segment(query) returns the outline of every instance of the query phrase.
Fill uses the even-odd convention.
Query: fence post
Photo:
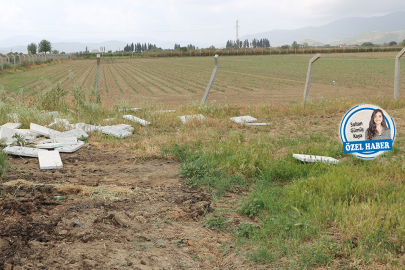
[[[14,63],[14,68],[16,65],[15,60],[15,56],[16,55],[12,54]]]
[[[201,102],[201,105],[204,105],[208,97],[208,95],[209,93],[215,78],[217,72],[219,67],[219,62],[218,55],[216,55],[214,56],[215,62],[215,66],[212,73],[211,77],[206,89],[205,93]]]
[[[100,54],[97,54],[97,103],[100,103]]]
[[[306,101],[308,97],[308,94],[310,86],[311,77],[312,75],[313,63],[321,57],[321,55],[320,54],[316,54],[315,56],[310,59],[308,68],[306,81],[304,90],[304,94],[303,99],[304,97],[303,104],[305,106]]]
[[[0,56],[1,62],[1,68],[3,71],[3,56]]]
[[[398,54],[396,57],[395,62],[395,70],[394,87],[394,99],[398,99],[399,97],[399,89],[400,71],[400,58],[404,55],[405,51],[405,46]]]

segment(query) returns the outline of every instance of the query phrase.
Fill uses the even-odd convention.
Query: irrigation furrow
[[[104,80],[106,89],[106,93],[109,94],[107,82],[105,73],[104,69],[104,65],[103,68]]]
[[[125,74],[126,73],[132,78],[139,84],[142,86],[152,94],[154,94],[154,93],[150,88],[146,86],[141,82],[137,79],[131,75],[129,74],[124,70]]]
[[[154,76],[156,74],[167,78],[169,75],[162,74],[161,72],[157,72],[156,70],[149,67],[141,66],[144,68],[150,70],[148,71],[153,71],[151,72]],[[189,83],[190,82],[185,81],[181,81],[177,79],[175,79],[179,81],[180,82],[182,82],[198,89],[200,89],[204,91],[205,89],[197,85]],[[170,74],[170,77],[173,78],[174,78],[173,74]],[[169,87],[171,86],[168,86],[162,82],[159,82]],[[158,78],[163,80],[165,80],[160,77]],[[131,64],[130,66],[132,66]],[[157,75],[156,77],[158,77]],[[178,77],[180,77],[179,75]]]
[[[124,93],[122,89],[118,83],[115,77],[112,72],[110,67],[108,66],[109,69],[111,74],[113,77],[118,87],[122,93],[123,95]]]
[[[168,91],[167,91],[161,87],[150,81],[144,78],[140,75],[138,73],[138,77],[139,76],[144,80],[148,82],[161,90],[166,93],[168,93]],[[125,72],[125,69],[123,67],[119,66],[121,69],[122,70]]]
[[[138,94],[140,93],[127,81],[127,80],[118,70],[115,66],[113,66],[117,72],[125,81],[128,85],[130,87]]]

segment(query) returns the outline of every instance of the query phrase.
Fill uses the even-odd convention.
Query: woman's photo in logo
[[[367,159],[371,159],[382,154],[386,151],[392,150],[392,145],[395,138],[396,132],[394,121],[383,109],[375,105],[363,104],[365,105],[358,105],[350,109],[343,118],[340,125],[340,135],[343,145],[343,149],[345,153],[351,153],[360,158]]]

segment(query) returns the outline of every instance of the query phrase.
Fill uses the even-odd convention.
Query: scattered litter
[[[324,163],[329,163],[336,164],[340,162],[340,161],[330,157],[322,156],[309,155],[297,154],[293,154],[293,157],[304,162],[310,162],[314,163],[320,161]]]
[[[54,138],[50,140],[53,143],[72,144],[76,144],[78,143],[78,139],[75,137],[56,137],[58,138]]]
[[[66,198],[62,196],[54,196],[54,198],[52,199],[57,200],[63,200]]]
[[[66,130],[70,129],[67,127],[70,127],[69,122],[69,121],[65,119],[55,118],[53,123],[52,123],[47,126],[46,127],[50,128],[58,125],[63,126]]]
[[[195,115],[191,115],[179,116],[180,120],[184,123],[185,123],[189,120],[194,119],[200,120],[204,120],[205,118],[202,114],[199,114]]]
[[[34,148],[29,147],[17,146],[7,146],[7,147],[3,149],[3,152],[7,154],[19,156],[34,157],[38,157],[38,152],[42,152],[47,150]]]
[[[7,123],[1,126],[2,127],[6,127],[10,129],[18,129],[23,125],[20,123]]]
[[[101,126],[97,126],[84,123],[79,123],[70,125],[72,128],[80,128],[84,130],[86,132],[92,132],[96,130],[101,130],[102,127]]]
[[[123,115],[123,118],[131,121],[136,122],[144,126],[151,124],[151,123],[145,120],[139,118],[132,115]]]
[[[77,221],[75,221],[73,226],[77,226],[82,227],[83,225],[81,222]]]
[[[17,133],[18,134],[16,130],[8,128],[4,126],[3,125],[0,131],[0,139],[6,139],[5,144],[9,145],[13,143],[16,139],[12,137]]]
[[[68,109],[66,110],[72,113],[76,114],[76,112],[70,109]]]
[[[63,138],[75,137],[76,138],[88,138],[88,134],[81,128],[76,128],[68,131],[62,132],[60,132],[55,134],[51,134],[50,138],[54,140],[57,140]]]
[[[132,132],[122,129],[112,126],[106,126],[101,129],[103,134],[111,135],[120,138],[124,138],[128,137],[132,135]]]
[[[168,113],[175,112],[175,110],[158,110],[160,111],[156,111],[156,113]]]
[[[37,133],[46,137],[49,137],[54,134],[58,134],[61,133],[61,132],[42,126],[32,123],[30,123],[30,130],[35,133]]]
[[[72,153],[78,150],[84,146],[85,144],[85,142],[81,141],[77,141],[76,143],[72,144],[65,144],[61,147],[56,148],[54,149],[62,153]]]
[[[142,109],[140,108],[125,108],[123,109],[118,109],[119,112],[124,111],[137,111]]]
[[[41,144],[35,145],[36,148],[45,149],[53,149],[55,148],[64,146],[64,144],[62,143],[45,143]]]
[[[34,140],[36,137],[41,136],[40,134],[33,132],[29,129],[18,129],[17,131],[24,139],[29,140]]]
[[[257,121],[257,119],[250,116],[241,116],[239,117],[234,117],[230,118],[230,120],[236,123],[242,124],[245,123],[251,123]]]
[[[119,129],[131,132],[135,131],[134,130],[134,129],[131,125],[123,124],[117,124],[119,125],[115,125],[111,127],[115,127]]]
[[[59,169],[63,168],[63,166],[60,155],[58,150],[53,150],[55,151],[39,151],[38,153],[38,157],[40,168],[41,170],[54,169]]]
[[[16,123],[17,123],[19,118],[19,114],[17,113],[13,113],[11,114],[7,114],[8,119]]]

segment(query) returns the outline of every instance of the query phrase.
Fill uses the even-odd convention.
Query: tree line
[[[264,39],[253,39],[251,43],[250,43],[248,39],[246,39],[243,41],[238,41],[228,40],[226,44],[226,48],[236,48],[234,49],[241,48],[265,48],[270,47],[270,41],[266,38],[262,38]]]

